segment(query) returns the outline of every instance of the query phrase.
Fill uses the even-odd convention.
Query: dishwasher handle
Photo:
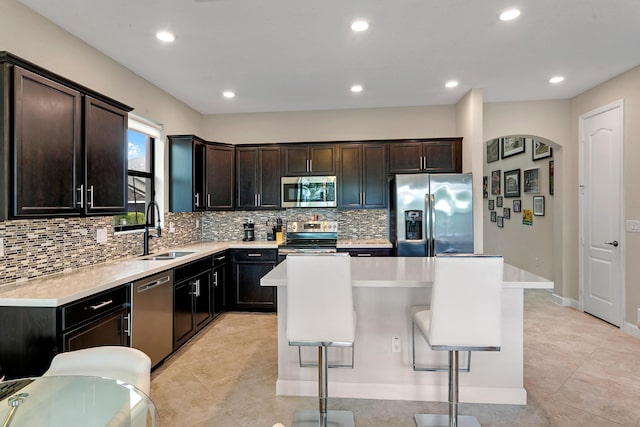
[[[161,278],[151,282],[142,284],[137,287],[137,292],[139,293],[147,291],[153,288],[167,283],[171,281],[171,277],[172,276],[168,275]]]

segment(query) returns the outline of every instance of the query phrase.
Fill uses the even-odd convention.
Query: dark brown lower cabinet
[[[353,257],[387,257],[393,255],[393,248],[339,248],[336,251],[349,253]]]
[[[276,311],[276,287],[260,287],[260,279],[276,266],[277,258],[277,249],[259,249],[253,250],[231,249],[232,264],[232,278],[229,283],[226,301],[226,310],[237,311],[264,311],[269,312]]]
[[[174,272],[174,325],[173,330],[174,350],[181,346],[192,337],[203,327],[213,319],[213,290],[211,278],[212,262],[211,256],[176,268]]]

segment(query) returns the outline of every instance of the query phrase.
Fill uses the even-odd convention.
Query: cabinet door
[[[389,145],[389,173],[414,173],[421,172],[423,164],[421,143],[417,142],[391,142]]]
[[[205,144],[198,142],[193,142],[193,158],[192,162],[193,180],[192,178],[193,186],[192,192],[193,198],[193,211],[201,211],[205,209],[206,203],[206,190],[205,186],[206,168],[206,148]]]
[[[255,208],[257,203],[257,177],[256,173],[258,164],[257,148],[250,147],[248,148],[237,148],[236,153],[237,194],[237,201],[236,203],[238,208]]]
[[[387,198],[386,147],[384,144],[363,144],[362,179],[362,203],[363,207],[372,208],[385,208],[387,204],[386,202]]]
[[[213,291],[212,295],[213,299],[213,317],[218,316],[224,310],[225,304],[225,294],[224,294],[227,283],[227,273],[229,264],[225,262],[214,267],[212,274],[212,279]],[[224,255],[217,255],[217,257],[227,257]]]
[[[275,287],[264,287],[260,286],[260,278],[275,267],[275,262],[265,263],[246,263],[240,262],[234,264],[234,271],[235,299],[232,304],[236,309],[243,310],[270,311],[275,311],[276,303],[275,294]]]
[[[209,270],[201,274],[192,280],[195,286],[194,293],[194,311],[196,330],[200,329],[208,323],[213,318],[213,308],[212,303],[213,301],[211,275]]]
[[[15,66],[14,73],[14,142],[13,215],[17,217],[52,215],[79,215],[81,211],[80,205],[82,173],[81,128],[81,93]]]
[[[122,309],[118,311],[81,327],[64,333],[62,337],[63,345],[63,351],[71,351],[100,346],[129,346],[129,337],[125,330],[128,313],[127,309]]]
[[[360,208],[362,204],[362,144],[345,144],[340,146],[340,171],[338,183],[340,192],[339,194],[340,200],[339,204],[341,208]]]
[[[206,145],[206,209],[219,210],[232,209],[234,196],[234,148],[225,146],[213,145]]]
[[[295,145],[297,146],[284,147],[284,175],[287,176],[308,175],[309,171],[309,160],[308,149],[306,145]]]
[[[175,284],[174,289],[174,317],[173,330],[174,344],[173,346],[174,350],[188,340],[195,332],[195,325],[193,313],[193,296],[194,286],[192,280],[187,280],[183,282]]]
[[[462,152],[461,139],[450,141],[436,141],[424,143],[423,149],[423,153],[425,165],[425,171],[433,173],[458,173],[462,172]]]
[[[90,214],[115,214],[127,211],[127,139],[126,134],[128,125],[126,112],[87,96],[85,100],[85,150],[86,194],[85,213]]]
[[[310,148],[310,175],[336,175],[336,149],[335,145],[312,145]]]
[[[281,184],[280,179],[281,175],[280,166],[280,151],[279,147],[261,147],[259,151],[258,171],[257,172],[259,183],[259,206],[262,208],[271,208],[276,209],[280,207],[280,186]]]

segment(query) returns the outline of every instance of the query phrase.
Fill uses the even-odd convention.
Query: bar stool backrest
[[[350,255],[342,254],[321,255],[291,254],[287,256],[287,338],[289,342],[328,343],[353,343],[355,336],[355,324],[352,292]]]
[[[458,255],[456,256],[437,256],[435,260],[434,281],[432,288],[428,340],[432,348],[444,350],[453,349],[478,350],[489,347],[501,347],[501,323],[503,276],[503,258],[499,256],[469,255]]]

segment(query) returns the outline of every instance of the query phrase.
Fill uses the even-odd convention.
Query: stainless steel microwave
[[[336,176],[305,176],[303,177],[281,177],[282,208],[298,207],[337,207],[336,180]]]

